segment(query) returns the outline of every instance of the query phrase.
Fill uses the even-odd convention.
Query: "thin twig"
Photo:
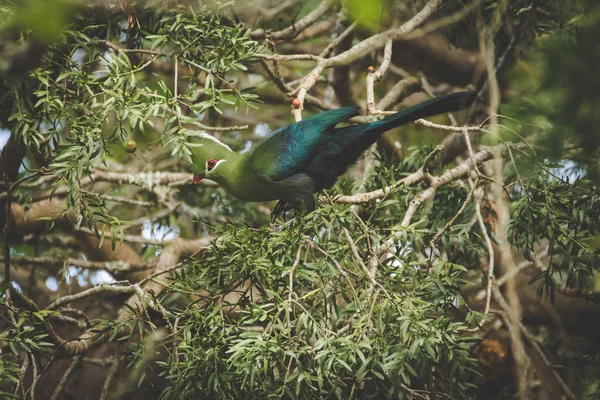
[[[390,64],[392,53],[392,40],[388,40],[385,45],[384,49],[384,53],[382,62],[379,68],[375,71],[368,73],[366,78],[367,98],[367,114],[374,115],[378,111],[375,106],[374,84],[380,80],[387,70]]]
[[[368,72],[366,79],[367,101],[367,113],[370,115],[378,114],[380,111],[375,108],[375,104],[374,87],[375,83],[379,81],[390,65],[392,53],[392,41],[388,40],[385,45],[383,59],[380,66],[376,71]],[[373,143],[366,151],[363,157],[364,161],[363,166],[362,177],[359,188],[363,189],[369,176],[369,172],[371,169],[375,160],[376,143]]]
[[[269,32],[262,29],[258,29],[250,32],[249,36],[253,39],[263,39],[267,37],[271,40],[275,41],[291,39],[299,35],[303,31],[315,22],[332,7],[337,4],[337,0],[324,0],[312,11],[304,17],[297,21],[296,21],[291,25],[280,31],[274,32]]]
[[[174,79],[173,94],[173,98],[176,104],[178,96],[178,56],[176,55],[173,57],[174,61]]]
[[[319,55],[319,57],[327,57],[331,51],[335,50],[339,44],[351,34],[357,25],[356,21],[349,26],[334,40],[328,45],[326,47]]]
[[[220,127],[207,126],[199,122],[195,122],[192,124],[197,126],[203,130],[210,131],[224,132],[235,131],[245,130],[249,128],[249,125],[236,125]]]
[[[540,259],[546,257],[548,254],[547,250],[540,253],[533,255],[534,261],[525,260],[518,264],[515,269],[512,269],[496,280],[496,285],[500,287],[501,286],[524,270],[531,267],[540,267]]]
[[[404,95],[408,89],[416,88],[420,87],[420,81],[413,77],[407,77],[399,81],[390,89],[386,93],[378,103],[375,109],[381,110],[385,110],[394,104],[400,97]]]
[[[30,386],[29,391],[30,398],[31,400],[35,400],[36,393],[35,395],[35,393],[40,376],[40,374],[38,374],[38,369],[37,362],[35,358],[35,355],[31,353],[27,353],[30,358],[30,362],[32,366],[32,382]]]
[[[288,271],[289,279],[289,287],[288,300],[291,304],[291,299],[293,291],[293,276],[296,269],[299,264],[300,261],[301,251],[304,245],[304,243],[298,247],[298,248],[294,262],[289,272]]]
[[[105,382],[104,382],[100,397],[100,400],[108,400],[109,390],[112,382],[118,370],[120,362],[120,357],[115,356],[112,361],[106,375]]]
[[[528,341],[545,366],[551,374],[563,391],[566,397],[572,400],[577,400],[577,396],[574,394],[548,359],[536,340],[526,327],[518,320],[516,324],[519,330]],[[494,296],[503,310],[504,311],[495,310],[495,313],[499,314],[506,325],[513,323],[510,317],[508,304],[498,289],[494,288]]]
[[[129,49],[120,47],[109,41],[100,39],[96,42],[100,45],[111,49],[117,52],[130,53],[134,53],[147,54],[155,56],[161,56],[165,55],[163,52],[154,50],[144,49]]]
[[[19,265],[49,266],[60,267],[66,264],[86,269],[95,270],[104,270],[110,273],[116,273],[131,272],[149,269],[153,267],[153,263],[129,263],[121,260],[115,261],[91,261],[80,259],[61,257],[43,257],[21,256],[14,256],[11,260],[12,264]]]
[[[75,356],[71,364],[68,368],[64,373],[59,382],[50,400],[57,400],[61,398],[62,393],[70,378],[72,374],[80,365],[83,357],[82,355],[77,355],[79,356]]]
[[[477,186],[477,180],[475,184],[469,192],[465,200],[457,212],[452,219],[447,222],[442,229],[437,232],[430,242],[430,247],[434,250],[442,236],[454,223],[464,211],[470,202]]]
[[[124,234],[122,237],[123,241],[133,243],[145,244],[157,246],[165,246],[168,242],[168,241],[143,237],[135,235]],[[96,232],[86,227],[82,227],[78,228],[74,227],[75,231],[84,233],[90,235],[96,236],[97,234]],[[97,233],[105,237],[111,237],[111,231],[101,231]],[[119,237],[118,232],[114,232],[118,239]]]
[[[291,368],[292,360],[293,362],[293,358],[291,355],[289,358],[288,364],[286,368],[286,373],[283,380],[283,384],[280,395],[280,399],[283,399],[288,380],[287,378],[288,378]]]
[[[4,268],[3,283],[2,287],[8,287],[10,284],[10,260],[11,256],[10,249],[10,241],[9,243],[10,234],[12,210],[11,211],[12,201],[12,186],[10,183],[9,177],[4,170],[4,179],[6,187],[6,198],[4,218],[5,218],[2,237],[3,241],[4,263]]]
[[[311,54],[293,54],[289,55],[277,54],[267,54],[257,53],[253,56],[267,60],[276,61],[289,61],[308,60],[319,61],[323,59],[322,57]]]
[[[481,209],[481,203],[483,196],[483,189],[475,184],[469,178],[469,185],[476,190],[475,197],[475,207],[477,219],[481,232],[484,237],[488,251],[489,259],[486,295],[486,303],[484,313],[488,313],[490,308],[492,293],[492,288],[494,280],[494,261],[495,259],[493,246],[482,216]]]
[[[103,194],[98,195],[100,198],[110,202],[115,202],[133,205],[144,207],[151,207],[155,205],[155,203],[154,202],[144,201],[115,196],[111,196]]]
[[[416,123],[425,126],[429,127],[443,130],[456,132],[473,131],[481,131],[482,128],[479,126],[463,126],[463,127],[443,125],[434,123],[424,119],[419,119],[414,122]]]
[[[365,273],[371,284],[369,289],[369,293],[373,292],[375,286],[380,287],[388,297],[391,297],[385,288],[380,284],[376,280],[374,274],[369,269],[361,258],[359,253],[354,242],[347,229],[344,226],[343,230],[349,245],[354,258]]]
[[[20,390],[21,394],[21,398],[25,398],[25,384],[24,382],[25,378],[29,365],[29,358],[26,354],[23,358],[23,363],[20,369],[18,376],[18,381],[15,386],[13,393],[16,399]]]
[[[577,400],[577,398],[561,377],[552,364],[548,359],[543,351],[533,336],[520,321],[518,324],[521,331],[530,344],[538,355],[546,367],[554,377],[556,381],[562,389],[564,393],[569,399],[573,400]]]

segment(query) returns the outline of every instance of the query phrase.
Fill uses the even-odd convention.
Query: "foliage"
[[[431,274],[427,273],[428,265],[406,264],[395,253],[381,266],[383,278],[375,287],[361,268],[362,259],[355,259],[351,246],[357,246],[359,254],[368,254],[370,237],[366,232],[380,228],[369,224],[363,228],[348,206],[323,207],[302,219],[297,218],[283,224],[282,230],[265,227],[258,229],[229,227],[220,232],[222,238],[188,270],[177,274],[171,289],[183,293],[204,292],[201,298],[173,313],[171,318],[179,321],[181,341],[164,364],[166,377],[170,382],[162,398],[193,398],[197,397],[238,398],[249,392],[253,398],[279,397],[283,394],[290,398],[317,398],[332,393],[345,397],[375,398],[403,396],[405,386],[430,385],[430,389],[464,397],[468,390],[467,377],[473,374],[474,364],[467,351],[466,325],[451,318],[453,304],[461,302],[459,293],[464,267],[450,263],[436,263]],[[222,296],[241,283],[256,287],[249,297],[233,300]],[[355,233],[351,243],[344,235],[333,233],[345,229]],[[235,314],[223,314],[223,307],[236,310]],[[415,236],[407,233],[409,241]],[[200,366],[195,360],[203,360]]]
[[[35,360],[44,372],[55,366],[63,345],[51,335],[50,322],[76,337],[84,329],[125,360],[127,375],[118,376],[117,398],[148,390],[165,398],[475,398],[485,364],[475,359],[479,338],[497,330],[484,331],[498,315],[478,313],[487,287],[488,256],[498,249],[497,211],[491,189],[496,178],[484,167],[436,188],[434,196],[422,203],[407,227],[401,224],[410,206],[441,174],[461,164],[443,164],[431,145],[409,147],[400,158],[381,154],[361,181],[363,163],[320,196],[318,209],[309,215],[290,211],[277,220],[269,215],[272,204],[246,204],[213,187],[156,185],[153,179],[164,170],[189,171],[189,154],[204,123],[236,151],[249,149],[260,135],[241,129],[222,133],[225,123],[284,125],[291,121],[287,98],[268,91],[276,86],[258,63],[259,53],[315,50],[331,42],[330,36],[259,43],[232,10],[232,2],[207,1],[174,6],[161,1],[123,2],[113,7],[70,0],[51,2],[36,0],[23,7],[17,0],[0,3],[0,55],[9,60],[0,60],[0,123],[27,152],[19,183],[11,193],[13,204],[27,210],[50,198],[65,198],[64,209],[37,220],[34,228],[6,241],[13,259],[45,255],[53,261],[32,271],[23,292],[40,285],[40,306],[95,285],[94,273],[72,265],[93,260],[110,236],[112,262],[129,249],[135,256],[127,268],[146,267],[147,274],[168,251],[158,243],[167,233],[184,241],[211,235],[219,238],[207,249],[184,260],[160,290],[147,292],[134,308],[124,301],[132,293],[91,297],[95,302],[52,312],[0,298],[0,396],[11,397],[24,359]],[[480,31],[498,31],[493,42],[508,68],[498,71],[503,99],[498,137],[487,128],[473,134],[473,145],[521,142],[522,146],[505,151],[504,183],[511,214],[508,237],[517,262],[535,261],[529,270],[540,297],[557,298],[558,287],[598,290],[600,203],[598,192],[597,41],[599,7],[591,0],[534,2],[522,0],[507,3],[492,1],[440,32],[464,50],[479,49]],[[581,366],[577,394],[590,394],[599,388],[593,355],[598,343],[583,335],[576,347],[562,342],[564,331],[547,333],[551,326],[537,328],[535,341],[568,368]],[[354,42],[406,19],[427,2],[344,2],[344,18],[360,18]],[[254,27],[285,27],[308,14],[319,1],[296,3],[282,17],[255,21]],[[374,191],[389,186],[395,189],[380,199],[352,206],[335,203],[337,195]],[[270,64],[291,87],[306,75],[308,62]],[[127,173],[139,170],[137,179],[88,184],[95,171]],[[348,79],[361,90],[365,75],[354,70],[378,58],[356,60]],[[321,76],[310,94],[329,102],[331,84]],[[445,2],[438,16],[451,16],[465,8],[462,1]],[[412,186],[399,185],[400,180],[425,168],[426,178]],[[390,71],[377,86],[377,98],[397,82]],[[425,90],[446,93],[448,84],[420,79]],[[87,227],[97,234],[77,241],[68,236]],[[480,226],[472,184],[482,189]],[[21,70],[12,62],[24,54],[34,62]],[[127,270],[114,273],[116,279],[140,280]],[[65,216],[69,219],[69,229],[48,222]],[[501,393],[511,396],[516,392],[504,379]],[[496,264],[495,278],[504,279],[505,266]],[[494,20],[502,4],[509,4],[503,18]],[[127,318],[115,319],[120,307],[129,311]],[[125,233],[139,239],[123,246]],[[59,290],[48,289],[53,278]],[[304,116],[314,111],[307,102]]]
[[[542,241],[548,241],[548,254],[550,259],[548,268],[538,273],[531,281],[532,283],[543,278],[538,288],[538,294],[545,293],[554,302],[555,275],[562,275],[561,270],[567,270],[566,285],[570,287],[587,288],[593,286],[592,277],[600,268],[600,252],[591,238],[600,230],[600,197],[589,181],[577,179],[572,183],[568,177],[558,177],[553,171],[564,166],[539,163],[530,178],[519,182],[523,185],[521,196],[511,204],[512,217],[509,234],[514,246],[523,249],[523,256],[529,260],[535,259],[536,246],[542,245]]]
[[[598,107],[597,98],[600,82],[596,72],[600,66],[597,38],[600,31],[600,7],[595,1],[587,1],[575,2],[556,2],[561,20],[557,29],[550,34],[540,36],[537,40],[537,47],[518,62],[507,75],[513,82],[514,100],[505,109],[513,116],[524,122],[534,124],[537,129],[531,129],[529,133],[538,136],[536,140],[542,144],[540,150],[544,156],[559,160],[567,158],[586,168],[586,176],[597,183],[600,176],[600,146],[598,130],[600,123],[596,111]]]
[[[44,154],[55,153],[48,170],[58,177],[54,190],[61,186],[67,186],[67,205],[78,210],[83,223],[97,229],[98,224],[118,229],[120,222],[108,214],[103,204],[90,200],[90,196],[78,184],[81,178],[89,174],[93,164],[106,163],[130,138],[141,137],[156,141],[152,127],[163,131],[158,141],[175,155],[190,159],[193,133],[188,126],[211,109],[221,114],[223,105],[248,108],[256,99],[250,88],[236,89],[225,76],[230,72],[245,70],[258,45],[247,37],[247,29],[241,25],[228,25],[220,9],[204,5],[198,10],[181,8],[177,10],[161,8],[139,9],[138,13],[149,14],[128,31],[126,41],[151,49],[150,53],[141,53],[133,63],[128,53],[112,49],[102,41],[110,42],[119,35],[119,15],[106,15],[102,21],[90,6],[82,8],[73,22],[50,47],[42,59],[42,65],[25,79],[3,83],[4,102],[11,111],[7,119],[17,139],[32,151]],[[147,72],[152,62],[160,57],[180,68],[187,67],[189,73],[180,77],[188,84],[185,93],[177,93]],[[204,81],[203,87],[197,86],[201,74]]]

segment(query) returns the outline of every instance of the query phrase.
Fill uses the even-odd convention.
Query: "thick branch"
[[[73,295],[64,296],[50,304],[46,309],[51,310],[56,310],[66,305],[88,297],[100,294],[114,294],[112,295],[135,293],[135,289],[133,285],[116,285],[104,283]]]

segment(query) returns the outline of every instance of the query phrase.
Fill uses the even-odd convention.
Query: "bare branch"
[[[380,80],[389,67],[392,53],[392,46],[393,42],[390,40],[388,40],[385,45],[384,53],[382,62],[380,66],[377,70],[372,72],[370,71],[367,75],[366,81],[367,93],[367,113],[371,115],[377,114],[378,111],[375,107],[374,84]]]
[[[112,196],[104,194],[99,194],[100,198],[110,202],[116,202],[133,205],[144,207],[150,207],[155,205],[155,203],[151,202],[132,199],[124,198],[125,197]]]
[[[387,187],[370,192],[357,194],[348,196],[339,196],[333,201],[343,204],[352,204],[365,203],[374,200],[383,198],[401,187],[413,185],[427,178],[425,172],[422,168],[399,181],[395,184]],[[469,171],[473,169],[473,165],[478,165],[492,158],[492,152],[493,148],[484,148],[475,154],[474,159],[469,159],[457,166],[447,171],[439,177],[432,177],[432,186],[440,186],[465,176]],[[503,153],[507,149],[502,145],[496,147]]]
[[[164,240],[143,237],[134,235],[124,234],[122,236],[123,242],[146,244],[157,246],[165,246],[168,242]],[[78,228],[74,227],[73,231],[84,233],[90,235],[98,236],[96,232],[88,228],[84,227]],[[111,237],[111,231],[100,231],[99,234],[105,237]],[[118,232],[115,233],[117,239],[120,239]]]
[[[315,22],[337,3],[337,0],[324,0],[312,11],[304,17],[283,30],[275,32],[269,32],[262,29],[258,29],[250,32],[250,37],[253,39],[262,39],[267,37],[274,41],[289,39],[291,39],[299,35],[304,30]]]
[[[290,61],[305,60],[309,60],[320,61],[324,59],[320,56],[316,56],[312,54],[293,54],[289,55],[275,54],[266,54],[258,53],[253,56],[267,60],[276,61]]]
[[[260,12],[262,21],[268,21],[276,17],[290,7],[297,3],[298,0],[287,0],[272,8],[264,8],[260,3],[255,5]]]
[[[488,267],[486,298],[486,302],[484,312],[486,314],[489,312],[492,294],[492,288],[494,281],[494,261],[495,259],[493,246],[482,216],[481,209],[481,204],[483,196],[483,189],[475,184],[469,179],[470,186],[475,189],[475,206],[477,219],[482,234],[485,240],[489,258]]]
[[[354,30],[357,25],[356,21],[349,26],[334,40],[319,54],[319,57],[327,57],[331,51],[335,50],[339,44],[347,38]]]
[[[153,50],[145,49],[129,49],[120,47],[113,43],[106,40],[100,39],[96,42],[100,45],[111,49],[116,52],[128,53],[132,53],[147,54],[155,56],[161,56],[166,55],[162,52]]]
[[[357,204],[364,203],[383,198],[400,188],[406,186],[410,186],[423,180],[426,176],[423,170],[419,168],[419,170],[397,182],[396,184],[370,192],[354,194],[356,195],[340,196],[336,197],[334,201],[341,204]]]
[[[521,331],[535,351],[539,356],[556,381],[562,389],[567,398],[573,400],[577,400],[577,397],[566,384],[548,359],[536,340],[530,332],[526,328],[520,321],[518,324]]]
[[[577,400],[577,396],[572,391],[560,376],[537,342],[537,341],[525,326],[520,321],[516,321],[516,325],[519,330],[528,341],[545,366],[563,391],[566,397],[572,400]],[[509,312],[510,307],[500,292],[498,288],[494,288],[494,297],[503,310],[504,311],[494,311],[501,316],[506,325],[509,325],[515,323],[511,320]]]
[[[46,309],[51,310],[56,310],[63,306],[87,297],[99,294],[115,294],[113,295],[135,293],[135,288],[131,285],[125,286],[114,284],[103,283],[73,295],[64,296],[50,304]]]
[[[130,263],[123,261],[91,261],[80,259],[56,257],[41,257],[19,256],[14,256],[11,260],[12,263],[16,265],[29,265],[49,267],[60,267],[66,264],[86,269],[97,270],[104,270],[110,273],[120,273],[138,271],[152,268],[152,264],[148,263]]]
[[[116,355],[113,360],[107,373],[100,397],[100,400],[108,400],[109,391],[112,381],[116,375],[118,371],[119,366],[120,362],[120,358]]]
[[[385,110],[387,109],[410,89],[416,88],[420,87],[420,81],[413,77],[408,77],[397,82],[384,96],[379,102],[376,107],[379,110]]]
[[[469,126],[457,127],[459,126],[451,126],[436,124],[424,119],[419,119],[414,122],[416,123],[425,126],[438,129],[456,132],[475,131],[481,131],[481,127]]]
[[[392,29],[370,37],[359,43],[347,51],[327,60],[327,67],[349,64],[361,57],[376,49],[383,47],[388,40],[396,41],[400,39],[420,26],[436,12],[444,1],[442,0],[430,0],[414,17],[396,29]]]
[[[316,82],[317,78],[325,68],[347,65],[372,51],[382,47],[389,41],[397,40],[418,27],[434,13],[442,5],[442,0],[430,0],[420,12],[416,14],[413,18],[397,28],[373,36],[359,43],[343,53],[327,59],[321,59],[309,74],[305,78],[300,87],[297,97],[299,104],[297,108],[292,111],[296,121],[302,120],[302,113],[304,101],[309,90],[313,87]]]
[[[25,355],[23,358],[23,362],[20,369],[18,376],[18,381],[15,386],[13,393],[17,399],[20,391],[21,398],[25,398],[25,382],[24,384],[26,374],[29,366],[29,357]]]
[[[600,303],[600,292],[583,289],[573,289],[569,288],[562,284],[558,284],[556,287],[556,291],[562,294],[567,297],[571,297],[580,298],[597,303]]]
[[[79,355],[74,358],[69,367],[64,373],[59,382],[50,400],[57,400],[61,398],[62,393],[70,378],[72,374],[80,365],[82,361],[83,356]]]
[[[236,125],[220,127],[207,126],[199,122],[194,122],[193,125],[198,126],[200,129],[208,131],[224,132],[235,131],[245,130],[249,128],[249,125]]]

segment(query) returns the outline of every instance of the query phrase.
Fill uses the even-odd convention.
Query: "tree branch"
[[[315,22],[328,11],[332,7],[339,2],[336,0],[324,0],[312,11],[304,17],[283,30],[275,32],[269,32],[262,29],[258,29],[251,32],[249,36],[253,39],[261,39],[268,38],[274,41],[285,40],[294,38]]]
[[[399,188],[413,185],[427,178],[425,172],[422,168],[392,185],[371,192],[363,193],[347,196],[339,196],[334,199],[335,202],[343,204],[352,204],[365,203],[374,200],[383,198]],[[446,172],[438,177],[432,177],[432,186],[440,186],[448,183],[454,180],[464,177],[467,173],[473,169],[473,165],[478,165],[492,158],[492,151],[497,148],[501,148],[502,153],[507,150],[503,144],[495,147],[485,148],[476,153],[472,159],[470,158],[456,167],[446,171]]]
[[[335,67],[349,64],[361,57],[376,49],[383,47],[390,40],[397,40],[408,33],[415,29],[428,19],[442,4],[442,0],[430,0],[421,11],[408,21],[398,28],[387,31],[373,36],[361,42],[344,52],[331,58],[319,60],[314,68],[305,78],[301,85],[297,97],[299,106],[292,111],[296,121],[300,121],[302,118],[301,114],[303,109],[304,101],[309,90],[313,87],[316,82],[317,78],[325,68]]]
[[[123,261],[91,261],[71,258],[51,257],[40,257],[18,256],[13,256],[11,259],[11,263],[17,265],[30,265],[48,267],[46,266],[60,267],[66,264],[86,269],[95,270],[104,270],[110,273],[124,273],[145,270],[153,267],[151,263],[130,263]]]

